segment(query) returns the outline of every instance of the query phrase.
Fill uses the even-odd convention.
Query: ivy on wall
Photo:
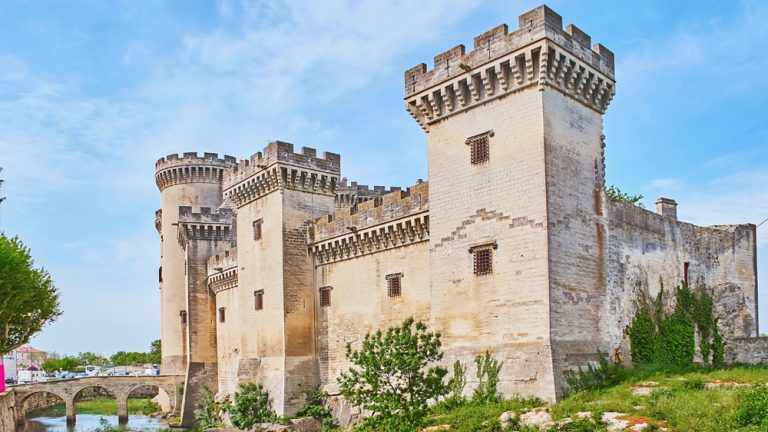
[[[670,314],[665,314],[663,305],[664,289],[663,285],[656,299],[646,302],[637,312],[629,330],[632,358],[635,366],[652,365],[674,366],[684,368],[693,367],[696,350],[696,338],[698,334],[699,350],[704,364],[718,367],[724,364],[724,349],[723,340],[717,329],[717,320],[714,315],[713,300],[704,287],[693,291],[683,282],[675,289],[675,310]]]

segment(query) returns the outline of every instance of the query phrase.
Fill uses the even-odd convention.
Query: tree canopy
[[[0,354],[8,352],[28,342],[30,338],[45,326],[61,315],[58,292],[48,272],[41,268],[35,268],[29,249],[16,237],[10,238],[0,232]]]

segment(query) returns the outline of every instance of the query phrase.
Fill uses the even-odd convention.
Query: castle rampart
[[[599,43],[590,49],[591,38],[575,26],[569,24],[563,32],[561,17],[545,5],[519,17],[520,29],[510,34],[506,25],[501,25],[474,38],[474,51],[466,53],[463,44],[434,57],[434,69],[428,71],[423,63],[405,72],[406,109],[427,132],[431,123],[470,109],[475,106],[533,86],[550,86],[579,101],[595,111],[604,113],[615,92],[613,54]]]
[[[156,184],[161,191],[170,185],[182,183],[221,183],[223,171],[236,163],[236,158],[229,156],[225,156],[224,159],[219,159],[217,153],[204,153],[204,157],[199,157],[196,152],[188,152],[183,154],[183,158],[179,158],[178,154],[172,154],[160,159],[156,162]]]
[[[350,182],[344,176],[340,181],[336,189],[336,194],[335,203],[337,208],[349,207],[369,200],[401,189],[400,187],[394,186],[387,188],[384,186],[375,186],[371,187],[367,185],[361,185],[354,181]]]
[[[250,159],[241,161],[223,174],[223,184],[224,194],[236,207],[240,207],[275,190],[282,188],[298,189],[315,193],[326,194],[335,193],[340,167],[340,155],[326,151],[321,159],[317,157],[315,148],[302,147],[300,153],[294,153],[292,144],[274,140],[263,152],[254,153]]]

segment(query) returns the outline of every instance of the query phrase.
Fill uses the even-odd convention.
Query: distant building
[[[16,360],[16,370],[23,370],[33,368],[40,369],[42,365],[48,358],[48,354],[44,351],[42,351],[30,346],[23,346],[15,350]]]

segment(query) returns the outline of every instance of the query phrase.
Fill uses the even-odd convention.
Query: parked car
[[[16,381],[12,378],[6,378],[5,380],[5,384],[8,385],[12,385],[16,384]]]

